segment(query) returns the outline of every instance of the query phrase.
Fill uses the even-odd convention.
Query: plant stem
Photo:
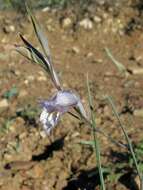
[[[96,157],[97,164],[100,178],[101,185],[101,189],[104,190],[105,190],[105,186],[104,181],[102,168],[101,164],[100,149],[99,143],[97,137],[96,130],[96,126],[95,115],[93,110],[93,106],[91,94],[89,85],[88,76],[87,78],[87,82],[88,94],[90,109],[91,111],[92,123],[90,124],[92,128],[92,132],[94,144],[94,150]]]
[[[112,108],[113,112],[117,119],[119,123],[120,127],[122,130],[126,140],[128,144],[128,148],[132,156],[134,163],[135,166],[140,180],[140,189],[143,190],[143,177],[139,169],[139,168],[135,154],[133,148],[132,143],[127,133],[121,120],[114,104],[111,98],[112,97],[106,96],[106,98],[110,104]]]

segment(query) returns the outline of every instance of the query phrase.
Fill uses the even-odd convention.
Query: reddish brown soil
[[[3,28],[10,25],[14,26],[14,31],[10,31],[4,32],[1,28],[0,39],[0,90],[1,100],[3,100],[3,94],[13,86],[17,87],[19,94],[8,100],[8,107],[0,108],[0,124],[1,129],[0,136],[0,189],[5,190],[78,190],[99,189],[99,180],[96,172],[96,166],[95,157],[92,148],[79,144],[80,140],[88,140],[92,138],[90,128],[86,125],[66,114],[50,136],[45,136],[39,122],[39,114],[35,115],[32,119],[18,115],[17,112],[22,109],[39,108],[38,98],[49,98],[55,90],[50,80],[46,75],[41,68],[29,62],[25,58],[13,51],[13,45],[22,43],[17,32],[23,33],[27,39],[38,47],[31,24],[25,19],[16,20],[17,16],[12,12],[0,12],[0,21]],[[122,63],[128,70],[142,69],[143,65],[143,23],[138,15],[138,10],[129,6],[125,6],[120,10],[118,15],[115,17],[112,12],[105,12],[101,9],[96,13],[102,18],[102,22],[98,23],[93,22],[93,28],[90,30],[86,30],[79,26],[76,19],[76,27],[71,26],[63,29],[60,19],[64,14],[61,12],[44,12],[40,11],[35,13],[37,18],[44,27],[48,38],[55,68],[56,68],[65,89],[73,89],[79,93],[87,112],[89,112],[86,82],[86,77],[88,72],[91,85],[92,92],[94,99],[94,108],[96,112],[97,122],[97,126],[116,140],[125,142],[121,131],[118,127],[118,123],[106,101],[103,101],[103,95],[109,95],[113,97],[117,109],[129,135],[134,143],[137,143],[143,139],[143,115],[137,116],[134,111],[143,109],[143,75],[128,73],[127,75],[121,74],[105,53],[104,47],[108,47],[116,59]],[[122,158],[126,150],[113,144],[103,136],[99,134],[103,165],[107,167],[113,164],[115,160],[122,159],[119,161],[124,162]],[[124,177],[124,174],[132,172],[132,170],[123,169],[122,181],[112,182],[105,178],[107,189],[116,189],[120,190],[133,189],[137,189],[131,181],[137,182],[133,175],[128,175]],[[4,124],[9,119],[14,119],[8,129],[3,130]],[[69,11],[66,15],[74,21],[74,15]],[[132,27],[128,24],[133,18],[136,22]],[[129,183],[124,183],[127,179]]]

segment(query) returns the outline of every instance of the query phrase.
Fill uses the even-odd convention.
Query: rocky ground
[[[42,98],[47,99],[55,92],[55,88],[47,75],[39,66],[32,64],[14,50],[14,44],[22,44],[18,34],[20,32],[37,47],[39,46],[36,40],[32,26],[27,18],[22,18],[22,16],[13,11],[0,11],[0,18],[1,29],[0,34],[0,143],[0,190],[95,190],[99,190],[99,178],[96,167],[95,156],[91,147],[80,144],[81,140],[88,140],[92,139],[91,130],[87,125],[66,114],[49,137],[44,132],[39,121],[40,107],[37,101]],[[109,95],[113,97],[117,109],[129,135],[135,145],[143,140],[143,91],[142,87],[143,83],[143,27],[142,2],[129,1],[116,1],[114,6],[107,4],[95,6],[93,4],[85,9],[81,9],[77,6],[71,7],[65,10],[61,10],[45,8],[34,13],[44,28],[48,38],[54,65],[65,89],[73,89],[80,95],[86,110],[89,114],[87,89],[86,84],[86,77],[88,73],[94,100],[94,108],[96,115],[97,127],[101,128],[105,133],[111,135],[115,140],[125,142],[123,134],[118,127],[118,123],[112,112],[111,108],[106,101],[102,100],[104,95]],[[133,166],[129,164],[130,156],[126,150],[115,145],[102,135],[98,135],[101,147],[102,164],[105,169],[105,180],[107,189],[120,190],[134,189],[139,189],[139,183]],[[121,73],[111,60],[104,49],[108,48],[116,60],[123,64],[126,69],[125,73]]]

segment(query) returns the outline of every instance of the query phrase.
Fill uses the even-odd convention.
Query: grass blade
[[[122,130],[125,137],[126,141],[128,145],[128,148],[130,152],[134,162],[134,164],[136,168],[138,175],[140,179],[140,187],[141,185],[140,189],[143,190],[143,177],[139,169],[138,163],[136,157],[135,153],[133,149],[132,143],[127,133],[123,124],[121,120],[114,104],[111,98],[112,97],[106,96],[105,98],[107,99],[112,108],[113,112],[117,119],[119,123],[119,125],[121,129]]]
[[[91,117],[92,121],[91,125],[92,129],[92,132],[94,144],[93,143],[94,148],[93,146],[95,152],[97,163],[99,173],[101,185],[101,189],[104,190],[105,190],[105,186],[104,181],[102,168],[101,164],[100,149],[99,143],[97,137],[96,131],[94,130],[96,130],[96,126],[95,115],[93,110],[93,106],[91,94],[90,89],[88,77],[87,78],[87,84],[88,94],[89,104],[91,112]]]
[[[107,55],[115,65],[120,72],[126,72],[127,71],[125,66],[121,63],[115,59],[108,48],[105,48],[105,51]]]
[[[95,143],[93,140],[91,141],[82,140],[78,143],[85,145],[91,146],[94,147]]]

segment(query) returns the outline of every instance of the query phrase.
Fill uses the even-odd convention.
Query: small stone
[[[106,1],[104,0],[96,0],[96,1],[100,6],[105,4]]]
[[[40,135],[42,138],[46,138],[47,136],[46,132],[44,131],[40,131]]]
[[[28,80],[24,80],[24,84],[27,85],[29,84],[29,81]]]
[[[81,21],[79,23],[80,26],[87,30],[91,30],[93,28],[93,24],[91,20],[87,18],[86,18]]]
[[[102,19],[100,17],[96,16],[95,15],[93,19],[95,23],[101,23]]]
[[[53,32],[54,30],[54,28],[50,25],[48,23],[47,28],[49,32]]]
[[[8,26],[4,26],[3,31],[8,34],[9,33],[14,32],[15,31],[15,27],[12,25]]]
[[[27,78],[24,82],[24,84],[28,85],[29,83],[34,81],[35,79],[36,78],[32,75],[28,75],[30,76],[27,76]]]
[[[16,76],[20,76],[21,74],[22,73],[18,70],[15,70],[14,73]]]
[[[0,108],[5,108],[9,106],[9,104],[7,99],[4,99],[0,101]]]
[[[106,74],[103,76],[107,77],[111,77],[115,75],[114,74],[112,71],[108,71],[104,73]]]
[[[12,25],[10,25],[9,28],[11,32],[14,32],[15,31],[15,27]]]
[[[47,81],[47,78],[44,72],[42,71],[40,71],[38,72],[39,76],[37,78],[38,81]]]
[[[40,76],[36,79],[39,81],[47,81],[47,77],[45,76]]]
[[[88,58],[93,56],[93,53],[91,52],[90,51],[87,55]]]
[[[14,157],[10,154],[6,153],[4,155],[4,159],[7,161],[11,161],[13,158]]]
[[[134,75],[142,75],[143,73],[143,68],[137,67],[131,67],[127,69]]]
[[[42,12],[48,12],[50,9],[50,7],[46,7],[42,9]]]
[[[75,138],[81,135],[80,134],[79,132],[74,132],[71,136],[73,138]]]
[[[73,53],[78,54],[80,51],[78,47],[74,46],[73,48],[72,46],[72,51]]]
[[[5,37],[1,39],[2,44],[3,43],[7,43],[8,42],[8,38]]]
[[[63,29],[64,28],[68,28],[71,27],[72,23],[72,20],[71,19],[67,17],[68,18],[63,19],[62,24]]]

